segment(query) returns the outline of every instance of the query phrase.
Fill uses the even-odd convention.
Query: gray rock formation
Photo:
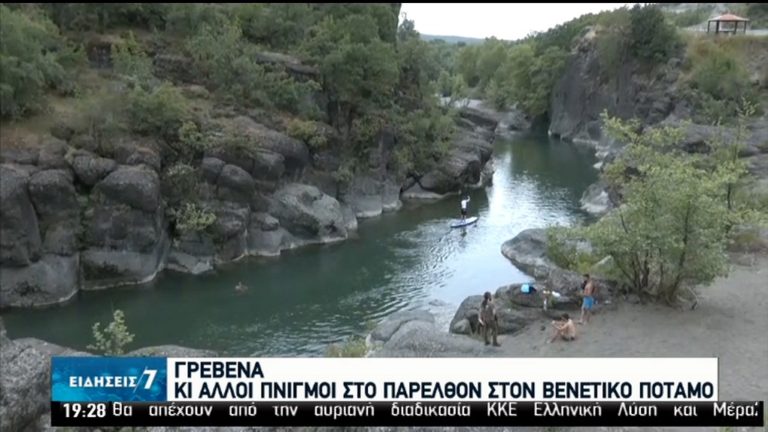
[[[141,283],[151,280],[164,266],[169,246],[169,242],[164,213],[160,203],[160,185],[158,174],[153,170],[143,165],[133,167],[121,166],[95,186],[95,202],[86,212],[84,246],[80,259],[84,288],[102,288],[116,285]]]
[[[369,340],[374,343],[385,343],[391,340],[392,336],[404,325],[411,322],[423,322],[429,324],[435,324],[434,316],[427,311],[421,310],[415,310],[413,311],[401,311],[390,315],[373,330],[369,336]]]
[[[340,205],[337,200],[323,193],[313,186],[294,183],[286,185],[277,191],[273,197],[269,212],[280,221],[281,226],[285,227],[291,234],[303,239],[326,241],[343,239],[347,237],[346,223]]]
[[[499,334],[513,334],[521,330],[531,321],[537,318],[538,316],[516,308],[514,304],[506,297],[499,296],[499,291],[494,297],[494,302],[497,312]],[[479,317],[479,313],[483,297],[480,295],[466,297],[457,310],[450,324],[450,333],[470,335],[480,332]]]
[[[93,186],[117,168],[117,163],[113,160],[96,156],[91,153],[84,150],[77,150],[70,156],[71,166],[75,174],[78,181],[89,187]]]
[[[49,430],[50,420],[49,416],[51,395],[50,372],[51,356],[91,356],[91,354],[77,351],[36,339],[25,339],[9,340],[5,335],[4,329],[0,320],[0,363],[3,367],[0,371],[0,423],[3,431],[40,430]],[[215,352],[171,345],[142,348],[128,353],[127,356],[192,357],[215,357],[219,355]]]
[[[552,97],[550,113],[550,133],[566,140],[596,143],[603,137],[600,114],[606,109],[612,115],[624,118],[638,118],[645,124],[654,124],[663,120],[673,111],[675,104],[673,89],[680,72],[679,59],[672,59],[669,64],[658,69],[655,74],[649,74],[642,70],[642,66],[634,61],[628,61],[619,66],[619,70],[608,79],[602,79],[600,71],[600,60],[596,44],[595,32],[592,30],[581,39],[575,49],[575,54],[568,59],[564,73],[556,85]]]
[[[613,207],[609,194],[604,183],[602,182],[598,182],[589,186],[580,199],[581,207],[583,210],[593,215],[601,216],[609,212]]]
[[[34,339],[21,339],[11,341],[4,337],[0,337],[0,359],[2,370],[0,374],[0,420],[3,430],[14,431],[22,430],[33,423],[42,415],[50,410],[50,357],[55,356],[80,356],[89,354],[75,351]]]
[[[0,267],[0,307],[17,307],[46,306],[66,301],[73,297],[78,288],[79,262],[79,255],[69,256],[62,256],[51,254],[47,254],[40,259],[26,266],[18,267]]]
[[[29,174],[15,165],[3,164],[0,168],[0,210],[2,210],[3,222],[0,227],[0,263],[4,266],[23,266],[38,260],[40,256],[42,243],[40,236],[37,217],[28,192]]]

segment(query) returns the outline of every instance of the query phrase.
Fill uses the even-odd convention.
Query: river
[[[495,146],[493,186],[471,192],[470,215],[480,215],[479,223],[466,229],[449,229],[448,224],[458,215],[458,199],[407,205],[398,212],[360,222],[358,234],[347,242],[286,252],[278,259],[248,259],[209,275],[193,276],[167,272],[148,285],[80,293],[76,300],[64,306],[40,310],[15,310],[3,313],[9,338],[33,337],[82,350],[92,341],[92,325],[96,322],[109,323],[113,309],[123,309],[129,330],[136,335],[130,348],[152,345],[171,344],[215,350],[225,355],[306,356],[324,355],[328,345],[354,334],[362,334],[369,325],[396,311],[421,308],[430,309],[446,329],[459,303],[467,296],[495,290],[501,285],[530,280],[501,256],[500,245],[523,229],[583,221],[587,216],[579,208],[579,196],[596,178],[593,154],[543,136],[532,135],[510,139],[497,139]],[[250,290],[238,294],[233,288],[241,280]]]

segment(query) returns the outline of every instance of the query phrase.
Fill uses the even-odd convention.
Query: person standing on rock
[[[498,319],[495,306],[493,302],[492,295],[490,292],[485,292],[483,301],[480,308],[479,321],[480,325],[483,326],[483,334],[485,345],[490,345],[489,336],[489,332],[492,333],[493,345],[498,347],[500,345],[497,340],[498,330]]]
[[[594,282],[589,274],[584,274],[583,291],[583,300],[581,312],[581,317],[578,323],[583,324],[588,323],[591,315],[591,311],[594,305],[594,301],[595,289]]]

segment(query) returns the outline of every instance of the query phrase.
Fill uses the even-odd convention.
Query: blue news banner
[[[184,386],[169,381],[169,371],[176,363],[165,357],[53,357],[51,367],[51,427],[74,427],[209,426],[308,426],[312,427],[335,426],[474,426],[478,427],[531,426],[683,426],[718,426],[751,427],[764,426],[765,410],[762,401],[733,402],[709,401],[705,402],[635,401],[536,401],[511,399],[443,401],[425,400],[382,401],[361,398],[342,400],[305,400],[261,398],[223,402],[218,400],[202,401],[198,398],[191,402],[169,397],[169,392],[177,392]],[[227,378],[213,384],[224,387],[227,383]],[[229,382],[232,386],[244,384]],[[280,359],[263,359],[272,362]]]

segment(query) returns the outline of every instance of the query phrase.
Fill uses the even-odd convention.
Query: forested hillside
[[[440,103],[435,85],[447,60],[444,47],[421,40],[411,21],[398,22],[400,4],[181,4],[159,3],[91,4],[9,4],[0,4],[0,86],[3,201],[2,278],[3,306],[54,303],[70,298],[79,287],[96,288],[150,280],[165,267],[197,274],[248,255],[278,255],[283,249],[346,239],[360,219],[399,209],[404,193],[411,198],[436,198],[486,181],[485,164],[490,159],[493,123],[477,124]]]

